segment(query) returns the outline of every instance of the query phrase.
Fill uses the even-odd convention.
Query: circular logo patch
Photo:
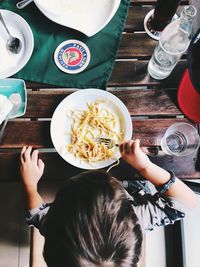
[[[55,51],[54,55],[54,59],[56,64],[62,71],[67,73],[74,74],[82,72],[88,65],[90,61],[90,52],[88,48],[83,42],[76,40],[67,40],[69,41],[65,41],[58,46]]]

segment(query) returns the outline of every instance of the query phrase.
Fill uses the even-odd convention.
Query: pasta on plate
[[[113,111],[109,109],[104,100],[97,100],[92,103],[87,103],[87,109],[70,111],[72,119],[71,131],[70,136],[71,141],[66,147],[67,151],[72,154],[76,158],[85,161],[93,163],[94,162],[103,161],[113,157],[117,148],[114,146],[110,148],[103,143],[99,143],[94,139],[99,138],[107,138],[112,139],[114,143],[119,144],[123,140],[124,136],[121,127],[120,119],[115,115]]]

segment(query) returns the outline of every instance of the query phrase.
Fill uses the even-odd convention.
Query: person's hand
[[[42,160],[40,159],[38,159],[38,155],[39,151],[38,150],[34,150],[32,153],[32,147],[28,146],[30,147],[23,147],[21,152],[20,163],[20,170],[23,183],[27,190],[37,190],[37,185],[43,173],[44,169],[44,164]]]
[[[122,143],[121,143],[119,147],[122,158],[128,163],[132,166],[139,171],[141,171],[147,168],[150,163],[151,163],[147,155],[141,150],[140,145],[140,140],[138,139],[134,140],[126,141]]]

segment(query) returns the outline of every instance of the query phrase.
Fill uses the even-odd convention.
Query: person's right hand
[[[32,153],[32,147],[28,146],[30,147],[23,147],[21,153],[20,162],[21,162],[20,166],[20,170],[23,183],[27,190],[37,190],[37,186],[38,182],[43,174],[44,170],[44,164],[42,160],[40,159],[38,159],[38,155],[39,151],[38,150],[34,150]]]
[[[122,143],[121,143],[119,147],[122,158],[133,167],[139,171],[141,171],[148,167],[149,164],[151,163],[147,155],[141,150],[140,145],[140,140],[138,139],[134,140],[126,141]]]

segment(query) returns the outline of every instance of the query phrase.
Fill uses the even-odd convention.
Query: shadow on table
[[[192,155],[179,157],[177,156],[171,156],[164,154],[161,155],[157,157],[151,157],[151,161],[154,163],[167,170],[171,170],[175,172],[176,176],[180,178],[185,179],[200,178],[200,149],[198,152],[194,152]]]

